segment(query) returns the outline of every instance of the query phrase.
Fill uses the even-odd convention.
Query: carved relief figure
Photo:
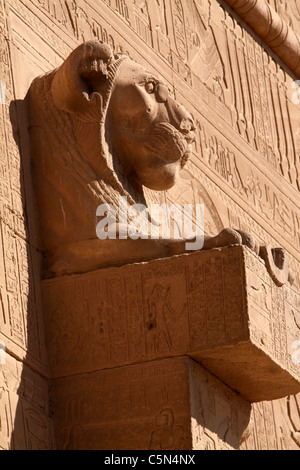
[[[164,82],[125,55],[114,55],[109,46],[96,40],[79,45],[59,68],[43,77],[35,79],[29,91],[30,109],[30,125],[34,178],[41,229],[42,246],[45,256],[46,276],[83,272],[102,267],[152,259],[185,252],[185,240],[143,239],[113,239],[99,240],[96,235],[96,208],[101,204],[108,204],[114,207],[118,216],[120,196],[126,197],[128,205],[146,204],[143,187],[158,191],[167,190],[174,185],[191,152],[195,129],[193,118],[185,108],[174,100]],[[250,234],[230,229],[226,229],[216,236],[205,235],[204,249],[233,244],[246,244],[259,254],[259,246]],[[271,251],[265,250],[269,263],[268,267],[287,281],[288,277],[287,259],[277,254],[273,259]]]
[[[221,101],[224,101],[224,92],[227,88],[225,73],[225,67],[218,46],[213,29],[210,24],[210,9],[211,7],[209,2],[205,3],[205,7],[206,11],[204,13],[204,7],[194,0],[190,0],[186,3],[187,15],[186,22],[187,26],[188,48],[189,64],[193,73],[215,93]]]
[[[174,421],[175,421],[173,410],[169,408],[164,408],[156,417],[157,428],[152,432],[150,441],[149,450],[162,450],[167,449],[171,450],[180,449],[184,438],[183,431],[183,427],[180,425],[175,425]]]

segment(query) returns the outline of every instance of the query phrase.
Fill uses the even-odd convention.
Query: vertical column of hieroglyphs
[[[6,368],[6,359],[4,333],[9,333],[9,318],[8,303],[3,255],[3,244],[1,236],[0,257],[0,301],[1,351],[0,374],[1,379],[0,406],[0,418],[1,422],[0,435],[0,448],[5,449],[9,448],[9,444],[12,422],[9,412],[10,408],[9,399],[9,392],[8,388],[2,385],[4,376],[3,369]],[[4,123],[5,117],[6,87],[8,68],[7,62],[8,58],[6,43],[6,29],[3,0],[0,3],[0,85],[0,174],[0,192],[1,202],[0,207],[3,211],[4,202],[8,195],[8,189],[9,181],[7,169],[6,154],[6,140]]]
[[[280,150],[280,166],[275,160],[272,165],[279,170],[296,188],[298,171],[294,167],[298,165],[295,156],[295,144],[293,136],[293,124],[291,121],[291,111],[288,96],[291,92],[292,79],[287,76],[277,59],[273,61],[272,54],[264,52],[260,39],[253,37],[253,34],[248,34],[246,28],[242,27],[242,35],[246,37],[247,41],[247,46],[245,50],[245,56],[249,62],[252,83],[249,83],[248,93],[253,97],[253,103],[255,111],[257,123],[257,131],[259,136],[258,149],[263,156],[272,163],[272,155],[274,151],[274,147],[278,146]],[[270,0],[271,5],[276,7],[278,12],[283,13],[282,17],[291,27],[298,22],[290,20],[294,16],[287,13],[293,11],[295,14],[294,18],[296,20],[298,8],[293,0],[292,2]],[[272,86],[272,101],[269,100],[270,96],[268,92],[265,88],[269,82],[264,75],[268,75],[272,69],[276,87]],[[239,28],[235,27],[241,22],[232,18],[232,14],[225,13],[225,16],[233,21],[233,25],[227,22],[227,26],[236,33]],[[277,129],[277,141],[276,138],[276,133],[269,132],[275,118]],[[240,80],[234,81],[234,87],[239,86]],[[237,73],[240,69],[234,66],[233,74]],[[234,58],[230,65],[236,65]],[[229,44],[228,47],[234,47]]]
[[[24,179],[22,159],[20,148],[17,105],[15,100],[13,72],[19,78],[20,70],[12,70],[10,45],[11,41],[8,6],[1,0],[0,5],[0,83],[1,93],[0,116],[0,233],[0,339],[5,350],[0,367],[0,447],[5,448],[30,449],[49,448],[50,444],[50,434],[47,381],[31,369],[38,370],[44,376],[46,372],[45,353],[43,342],[43,332],[40,307],[38,307],[38,277],[34,278],[34,253],[29,242],[25,212],[26,206],[24,195]],[[25,358],[28,366],[23,365]]]
[[[280,181],[280,175],[295,188],[294,197],[297,198],[298,186],[298,167],[296,134],[298,130],[297,118],[299,111],[291,102],[293,79],[270,53],[264,50],[259,41],[244,29],[246,40],[245,56],[248,67],[250,79],[249,84],[249,90],[256,120],[255,125],[255,131],[257,135],[257,150],[259,150],[260,159],[263,158],[265,169],[269,165],[277,171],[271,181]],[[293,210],[284,194],[289,192],[288,186],[280,192],[273,192],[270,187],[270,182],[265,181],[251,170],[251,180],[248,175],[246,182],[248,201],[253,197],[253,202],[262,209],[262,213],[272,220],[272,224],[274,228],[278,225],[277,231],[287,237],[289,231],[282,225],[283,219],[295,235],[292,242],[293,246],[297,245],[298,222],[297,217],[297,207]],[[252,186],[248,184],[252,179]]]

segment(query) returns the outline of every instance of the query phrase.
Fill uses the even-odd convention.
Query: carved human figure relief
[[[114,55],[109,45],[94,39],[78,46],[58,69],[34,80],[29,91],[30,113],[30,128],[34,182],[40,222],[42,246],[45,262],[45,277],[84,272],[102,267],[122,265],[131,262],[143,261],[186,252],[186,240],[181,239],[145,238],[136,239],[117,237],[120,218],[120,197],[124,198],[129,208],[138,204],[146,206],[143,187],[158,191],[165,191],[175,185],[179,174],[190,155],[195,134],[195,123],[189,112],[171,96],[167,84],[126,55]],[[205,235],[203,249],[207,249],[234,244],[245,244],[268,260],[268,267],[276,281],[279,274],[281,284],[287,282],[289,275],[287,258],[280,249],[273,253],[268,247],[260,247],[250,234],[229,228],[216,235]],[[97,219],[96,212],[97,206],[107,204],[115,209],[117,230],[115,239],[98,240],[96,233]]]

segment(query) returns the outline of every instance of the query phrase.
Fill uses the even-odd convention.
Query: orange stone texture
[[[0,450],[300,450],[300,5],[296,0],[0,0]],[[204,241],[200,250],[189,249],[174,227],[170,237],[122,237],[124,217],[119,203],[125,200],[129,219],[136,204],[194,208],[189,217],[194,229],[198,223],[196,207],[204,206]],[[109,204],[117,214],[116,237],[97,237],[99,218],[95,210],[102,204]]]

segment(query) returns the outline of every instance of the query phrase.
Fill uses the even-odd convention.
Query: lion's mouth
[[[157,155],[164,160],[171,163],[180,160],[181,166],[182,168],[184,166],[189,158],[192,151],[192,146],[195,136],[193,131],[188,128],[184,129],[181,131],[177,130],[174,126],[167,122],[161,122],[152,127],[151,132],[145,136],[146,140],[146,148]]]

